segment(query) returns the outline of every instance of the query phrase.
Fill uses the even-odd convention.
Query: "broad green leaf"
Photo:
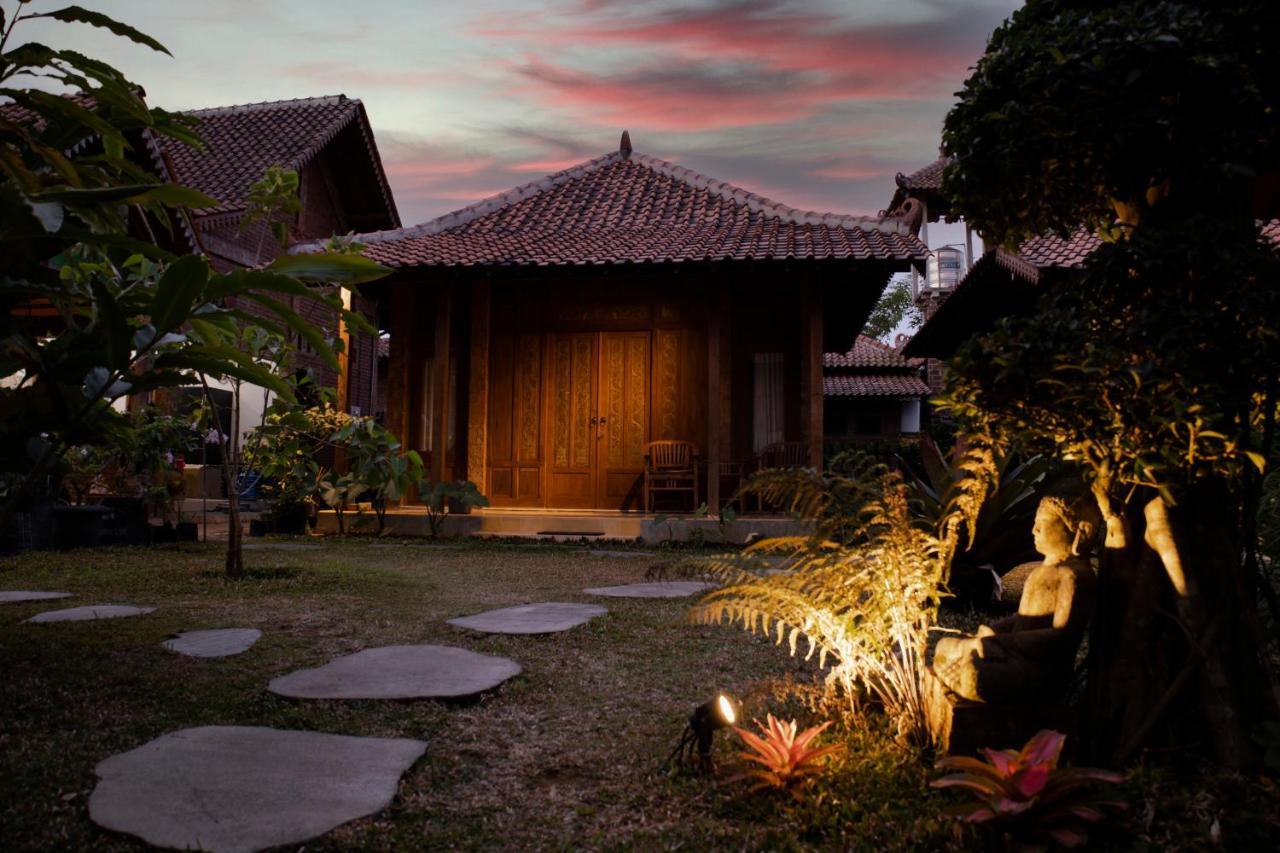
[[[241,364],[235,360],[200,351],[204,348],[191,348],[183,350],[164,353],[156,359],[155,368],[162,370],[187,370],[214,376],[227,376],[269,389],[289,400],[293,399],[292,391],[286,383],[266,369],[254,364]]]
[[[328,282],[338,284],[358,284],[379,279],[391,273],[390,269],[364,256],[329,252],[284,255],[276,259],[267,269],[299,279]]]
[[[107,351],[110,367],[120,371],[129,365],[132,349],[132,331],[123,312],[105,285],[96,280],[92,284],[97,314],[97,322]]]
[[[217,207],[220,203],[217,199],[191,188],[174,183],[167,183],[127,199],[129,203],[141,204],[156,202],[173,207],[185,207],[197,210]]]
[[[160,280],[152,305],[151,314],[151,323],[161,333],[174,329],[182,323],[193,311],[208,280],[209,268],[207,261],[202,257],[191,255],[181,257],[167,268]]]
[[[156,51],[171,55],[163,45],[153,38],[104,14],[73,5],[51,12],[27,15],[31,18],[49,17],[63,22],[84,23],[106,29],[116,35],[127,38],[135,42],[149,47]]]
[[[250,292],[245,294],[247,298],[267,308],[290,328],[297,332],[330,367],[336,370],[340,366],[332,348],[320,330],[283,303],[263,294]]]

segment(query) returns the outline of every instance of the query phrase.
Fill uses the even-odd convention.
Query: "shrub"
[[[1095,768],[1058,768],[1058,762],[1066,736],[1058,732],[1042,729],[1020,751],[983,749],[986,761],[971,757],[951,756],[937,760],[937,769],[959,771],[930,782],[932,787],[961,789],[969,794],[969,800],[952,808],[952,814],[965,822],[991,825],[1005,831],[1021,846],[1041,845],[1050,840],[1064,847],[1074,847],[1088,841],[1087,825],[1102,820],[1108,809],[1123,810],[1127,804],[1117,800],[1100,799],[1091,788],[1094,782],[1117,783],[1124,779],[1121,774]]]

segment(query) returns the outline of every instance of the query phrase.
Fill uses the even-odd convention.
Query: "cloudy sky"
[[[1019,4],[1010,0],[529,0],[273,0],[80,0],[154,36],[171,49],[172,59],[81,25],[31,26],[27,36],[107,59],[143,85],[154,105],[179,109],[341,93],[364,100],[405,224],[416,223],[616,148],[621,129],[629,128],[635,150],[686,165],[798,208],[872,214],[889,201],[896,171],[911,171],[935,158],[942,119],[991,31]],[[59,8],[64,2],[39,0],[32,7]]]

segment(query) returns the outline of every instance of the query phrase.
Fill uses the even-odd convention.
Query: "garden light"
[[[690,715],[686,726],[679,741],[664,764],[664,770],[679,755],[682,764],[693,764],[695,748],[699,769],[704,772],[712,770],[711,750],[715,731],[735,723],[737,714],[734,704],[726,694],[720,692],[715,698],[696,707]]]

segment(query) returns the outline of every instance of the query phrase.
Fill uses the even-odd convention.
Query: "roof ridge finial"
[[[633,150],[629,134],[629,131],[624,129],[621,136],[619,151],[623,158],[624,159],[628,159]]]

